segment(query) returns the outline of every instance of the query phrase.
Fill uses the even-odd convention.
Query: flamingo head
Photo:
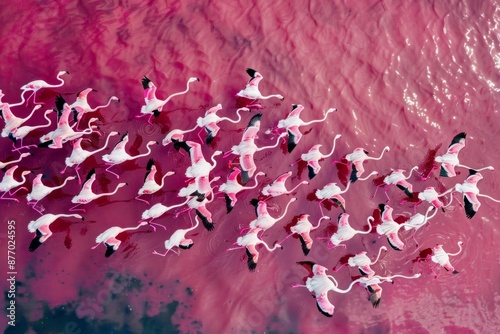
[[[67,71],[62,71],[58,72],[57,78],[58,77],[65,74],[69,74],[69,72]]]
[[[73,217],[76,218],[83,220],[85,219],[80,215],[78,214],[74,214]]]
[[[390,151],[390,147],[389,146],[385,146],[383,150],[384,151]]]
[[[147,143],[147,147],[148,146],[156,144],[160,144],[156,141],[150,141]]]
[[[326,113],[327,114],[328,114],[332,112],[337,111],[337,109],[335,108],[331,108],[327,110]]]
[[[436,252],[442,250],[442,245],[440,244],[435,244],[437,245],[432,248],[434,252]]]
[[[119,183],[117,187],[117,188],[121,188],[125,186],[128,186],[128,183]]]
[[[77,96],[78,99],[85,99],[90,92],[95,91],[97,91],[92,88],[87,88],[83,90],[78,93]]]
[[[43,106],[41,104],[37,104],[34,108],[34,110],[37,110],[41,108]]]
[[[139,226],[143,226],[149,224],[147,221],[141,221],[139,224]]]
[[[177,173],[174,171],[170,171],[165,174],[167,176],[175,175]]]
[[[459,241],[458,244],[461,245],[464,243],[461,241]]]
[[[31,171],[27,170],[28,171],[23,171],[21,175],[24,176],[31,173]]]
[[[215,151],[212,156],[213,157],[218,156],[222,154],[223,154],[223,152],[219,150],[217,151]]]
[[[188,79],[188,83],[191,83],[196,81],[200,81],[200,79],[196,77],[192,77]]]
[[[335,140],[340,138],[343,136],[341,134],[337,134],[334,139]]]
[[[114,96],[113,95],[110,99],[114,101],[120,102],[120,99],[118,97]]]

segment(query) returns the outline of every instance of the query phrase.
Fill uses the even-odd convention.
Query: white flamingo
[[[124,232],[137,229],[145,225],[149,224],[146,222],[140,222],[137,226],[133,227],[123,228],[116,226],[110,228],[105,231],[97,236],[95,242],[98,244],[91,248],[93,249],[97,248],[102,242],[106,246],[106,250],[105,257],[109,257],[120,247],[121,241],[116,238],[117,235]]]
[[[144,202],[149,205],[149,202],[145,200],[140,198],[142,195],[155,193],[161,189],[165,184],[165,179],[169,176],[176,174],[174,171],[170,171],[164,174],[159,184],[156,182],[155,178],[157,171],[156,165],[154,163],[153,159],[150,159],[146,167],[147,171],[145,177],[143,186],[138,190],[138,195],[134,198]]]
[[[260,228],[264,231],[272,227],[279,221],[283,219],[286,215],[289,207],[291,203],[296,201],[296,198],[291,198],[287,204],[284,211],[282,215],[276,218],[274,218],[269,214],[267,210],[267,206],[266,202],[260,201],[257,206],[256,210],[257,214],[257,218],[249,223],[250,229]]]
[[[466,216],[469,220],[476,214],[481,204],[479,201],[479,197],[483,197],[491,200],[500,204],[500,200],[491,197],[487,195],[481,194],[476,184],[484,177],[480,173],[476,173],[474,170],[470,170],[470,174],[462,184],[456,184],[454,190],[458,192],[463,194],[464,206]]]
[[[2,169],[11,164],[17,163],[21,161],[24,158],[31,155],[32,154],[27,152],[25,153],[21,153],[18,159],[17,160],[7,161],[9,162],[4,162],[0,161],[0,169]]]
[[[87,204],[91,202],[96,199],[106,196],[111,196],[115,194],[121,188],[127,185],[127,183],[119,183],[113,191],[106,193],[95,194],[92,190],[92,186],[96,179],[95,169],[92,169],[87,176],[87,178],[82,187],[80,193],[72,198],[71,202],[76,205],[69,209],[69,211],[81,211],[85,212],[85,209],[77,209],[80,205]]]
[[[288,194],[294,192],[299,186],[310,183],[307,181],[303,181],[294,187],[289,190],[285,187],[285,183],[288,178],[293,174],[290,170],[289,172],[282,174],[275,179],[271,184],[267,185],[262,189],[261,193],[266,196],[277,197],[281,195]]]
[[[76,110],[77,114],[77,119],[76,128],[78,128],[78,125],[82,118],[84,114],[94,112],[100,109],[108,107],[113,100],[118,102],[121,100],[115,96],[111,96],[106,104],[92,108],[88,105],[87,96],[90,92],[97,90],[90,88],[86,88],[78,93],[76,101],[70,105],[71,110]]]
[[[194,244],[194,241],[191,239],[187,239],[186,236],[187,233],[196,229],[199,225],[199,220],[195,215],[196,224],[190,228],[184,229],[179,229],[174,232],[168,240],[165,240],[164,244],[166,251],[164,254],[159,253],[153,250],[153,254],[162,256],[166,256],[169,251],[171,250],[179,255],[180,255],[180,252],[173,249],[175,247],[181,248],[186,250],[191,248]]]
[[[187,141],[186,143],[190,148],[189,152],[191,160],[191,165],[186,170],[185,174],[187,177],[194,178],[202,176],[208,176],[211,170],[215,168],[217,164],[214,158],[219,155],[223,153],[222,151],[215,151],[211,158],[212,164],[208,163],[205,159],[202,152],[201,144],[191,141]]]
[[[266,174],[262,172],[258,172],[254,177],[255,182],[253,186],[248,186],[246,187],[237,182],[237,175],[241,174],[241,170],[237,168],[233,168],[233,171],[228,175],[226,183],[221,184],[219,187],[219,191],[224,193],[226,204],[227,213],[230,213],[234,207],[237,201],[236,194],[244,190],[255,189],[258,185],[257,177]]]
[[[0,111],[1,109],[0,115],[5,122],[5,125],[1,133],[1,137],[7,137],[16,129],[20,127],[33,116],[36,111],[42,107],[41,105],[35,105],[29,115],[24,118],[21,118],[14,115],[10,109],[9,105],[6,103],[0,104]]]
[[[261,94],[259,88],[259,84],[263,77],[260,73],[251,68],[247,68],[246,71],[251,78],[244,89],[239,91],[236,95],[243,98],[251,100],[250,104],[259,99],[264,99],[277,98],[281,100],[285,100],[283,96],[279,94],[274,94],[265,96]],[[256,106],[257,105],[249,104],[248,107]]]
[[[383,190],[387,198],[387,203],[390,201],[389,197],[387,193],[387,190],[390,186],[395,185],[400,189],[405,192],[405,193],[409,198],[413,198],[413,186],[406,180],[411,177],[413,171],[418,169],[418,166],[414,166],[410,171],[409,175],[407,176],[404,175],[405,170],[401,169],[395,169],[388,175],[384,178],[383,183],[377,186],[375,192],[371,198],[374,198],[379,188],[380,187],[384,186]]]
[[[41,200],[57,189],[60,189],[64,187],[68,181],[75,179],[77,177],[70,176],[65,179],[61,185],[53,187],[45,186],[41,181],[43,174],[39,174],[35,176],[35,177],[32,183],[32,190],[27,196],[28,205],[32,206],[33,209],[41,214],[43,213],[35,207],[40,200]]]
[[[357,148],[351,153],[346,155],[345,159],[349,162],[352,162],[352,171],[350,177],[351,182],[355,182],[364,172],[365,170],[363,166],[364,161],[369,160],[380,160],[383,156],[385,152],[391,150],[387,145],[382,151],[381,155],[377,158],[368,156],[368,151],[362,148]]]
[[[2,180],[0,183],[0,192],[4,192],[0,198],[0,199],[9,200],[13,200],[19,203],[19,200],[15,198],[9,198],[3,197],[8,193],[11,197],[18,191],[22,189],[27,190],[27,187],[21,187],[17,189],[12,193],[11,190],[19,186],[20,186],[26,182],[26,175],[32,172],[28,171],[30,170],[21,172],[21,181],[16,181],[14,177],[15,170],[20,166],[14,165],[6,171]]]
[[[292,166],[301,160],[307,163],[308,169],[308,175],[309,179],[313,179],[319,172],[321,168],[319,162],[320,160],[328,158],[334,153],[337,139],[341,138],[340,133],[334,137],[332,150],[328,154],[323,154],[320,152],[321,144],[317,144],[311,147],[308,152],[301,155],[301,159],[290,165]]]
[[[313,240],[310,236],[310,232],[319,228],[322,220],[325,219],[330,219],[330,217],[326,216],[321,217],[318,221],[316,225],[312,225],[312,224],[309,220],[309,214],[302,214],[299,218],[295,225],[290,227],[291,234],[288,235],[283,241],[279,242],[281,244],[292,235],[297,234],[299,237],[304,255],[308,255],[312,247]]]
[[[391,248],[398,251],[402,251],[405,245],[403,241],[399,237],[398,233],[400,229],[407,225],[407,223],[399,224],[393,220],[392,214],[393,208],[388,205],[384,204],[379,204],[380,212],[382,223],[383,224],[377,225],[376,229],[378,234],[387,236],[387,239]]]
[[[319,237],[318,240],[327,239],[329,240],[328,248],[330,249],[334,247],[341,246],[346,248],[346,244],[340,244],[353,238],[357,234],[369,234],[372,229],[372,223],[375,219],[371,216],[367,218],[367,221],[369,228],[367,231],[356,230],[351,227],[348,220],[350,215],[346,213],[341,213],[338,218],[338,230],[331,237],[327,238]]]
[[[222,109],[222,105],[219,104],[207,110],[204,117],[198,117],[196,122],[198,127],[202,128],[201,132],[204,128],[208,135],[206,141],[207,144],[210,144],[218,133],[220,129],[217,124],[222,121],[228,121],[234,124],[239,123],[241,120],[240,110],[249,111],[249,108],[240,108],[236,110],[238,117],[235,121],[231,119],[226,117],[220,117],[215,113]],[[200,133],[197,133],[201,143],[203,141],[200,136]]]
[[[52,123],[52,121],[48,116],[54,111],[51,109],[45,111],[44,116],[48,123],[44,124],[35,126],[28,126],[24,125],[14,129],[12,131],[9,135],[9,139],[10,137],[14,143],[13,145],[14,149],[18,151],[24,148],[35,147],[38,145],[31,145],[23,146],[23,140],[28,134],[34,130],[42,128],[49,127]],[[21,141],[21,146],[18,148],[15,147],[15,142],[20,139]]]
[[[449,256],[455,256],[461,253],[462,249],[462,245],[463,243],[464,242],[460,241],[457,243],[459,247],[459,251],[455,253],[448,253],[444,251],[443,247],[439,244],[433,247],[432,250],[432,254],[430,255],[431,261],[441,266],[446,269],[444,270],[450,271],[454,274],[458,274],[458,271],[454,269],[454,268],[451,264],[449,258]]]
[[[63,86],[65,82],[64,83],[64,79],[61,78],[62,75],[69,74],[69,72],[67,71],[59,71],[56,77],[60,83],[56,84],[49,84],[46,82],[42,80],[35,80],[28,83],[22,86],[21,89],[23,91],[22,94],[24,97],[24,93],[28,91],[32,91],[33,93],[25,100],[27,101],[32,95],[33,97],[33,103],[36,104],[42,104],[44,103],[36,102],[36,98],[35,95],[37,91],[43,88],[55,88]]]
[[[29,247],[29,251],[32,252],[36,250],[39,246],[52,236],[53,233],[50,229],[50,225],[56,220],[60,218],[67,218],[72,217],[84,220],[83,216],[76,214],[46,214],[33,221],[28,224],[28,230],[32,233],[36,233],[35,238],[31,242]]]

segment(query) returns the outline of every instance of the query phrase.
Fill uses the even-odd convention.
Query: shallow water
[[[237,105],[235,95],[249,79],[244,69],[253,67],[265,76],[259,87],[263,94],[282,94],[286,100],[261,100],[263,116],[257,146],[274,144],[277,136],[264,134],[298,103],[304,105],[303,120],[320,119],[327,108],[338,108],[324,122],[301,128],[304,137],[290,155],[283,146],[255,154],[258,170],[267,174],[258,188],[238,194],[238,202],[232,212],[226,215],[224,199],[218,196],[208,206],[216,226],[212,233],[200,227],[190,234],[196,243],[192,249],[163,257],[151,255],[153,249],[163,253],[163,242],[176,230],[190,225],[188,214],[175,219],[172,211],[155,220],[168,226],[155,233],[148,227],[120,235],[121,247],[109,258],[104,257],[105,246],[90,251],[96,236],[111,226],[135,227],[147,205],[134,199],[143,182],[148,157],[114,167],[120,179],[106,172],[101,156],[109,152],[119,138],[110,138],[109,149],[85,161],[80,172],[83,177],[96,167],[95,192],[112,190],[120,182],[129,182],[113,196],[85,205],[84,222],[64,218],[51,225],[53,236],[32,254],[27,250],[33,236],[25,226],[40,215],[25,204],[26,190],[18,191],[20,202],[0,201],[3,221],[16,221],[17,310],[16,328],[6,327],[8,333],[148,333],[195,332],[212,333],[289,332],[312,333],[335,330],[345,333],[492,333],[499,327],[498,252],[500,205],[484,198],[478,214],[468,221],[457,197],[444,213],[440,212],[417,234],[418,248],[409,231],[399,231],[406,246],[402,253],[390,249],[373,268],[382,275],[423,273],[419,279],[383,284],[383,298],[379,308],[373,309],[363,288],[355,286],[348,294],[329,294],[336,311],[331,319],[320,314],[308,290],[289,287],[303,282],[308,272],[295,262],[310,260],[334,270],[340,259],[366,249],[373,260],[380,246],[388,244],[374,232],[348,240],[347,247],[328,250],[326,242],[315,238],[329,236],[342,209],[332,205],[325,208],[332,221],[311,234],[315,241],[310,255],[304,257],[298,239],[290,238],[283,244],[284,250],[270,253],[262,249],[256,272],[248,272],[244,250],[229,252],[241,229],[256,217],[249,201],[279,174],[292,170],[289,187],[307,179],[305,166],[288,166],[315,144],[323,144],[322,153],[331,150],[334,134],[342,134],[332,157],[322,162],[322,171],[306,186],[299,187],[295,194],[269,200],[270,215],[281,216],[290,196],[298,197],[283,220],[263,234],[269,245],[286,237],[285,226],[298,214],[309,213],[314,224],[321,215],[317,202],[310,195],[329,182],[347,183],[345,167],[332,163],[361,146],[377,157],[385,145],[391,148],[380,161],[367,161],[365,175],[374,170],[386,175],[393,168],[429,167],[426,158],[443,154],[457,132],[467,132],[467,145],[460,154],[461,163],[474,167],[492,165],[497,169],[500,155],[494,145],[499,139],[499,12],[495,1],[355,1],[292,1],[218,2],[178,1],[161,4],[132,1],[61,1],[48,4],[25,0],[21,6],[0,4],[2,57],[0,86],[8,103],[18,102],[21,85],[38,78],[55,84],[57,71],[67,70],[64,87],[37,91],[36,98],[46,104],[28,124],[42,124],[43,109],[52,108],[54,98],[59,92],[71,103],[79,91],[88,87],[98,90],[89,94],[90,106],[104,104],[112,94],[121,100],[96,112],[103,137],[93,134],[82,144],[87,150],[102,147],[110,131],[129,132],[128,153],[143,153],[148,140],[161,141],[172,128],[189,129],[208,107],[223,104],[219,115],[234,118]],[[151,153],[161,174],[175,170],[160,193],[144,197],[152,203],[171,205],[181,202],[176,193],[185,183],[184,173],[190,159],[169,147],[154,145]],[[358,181],[344,195],[352,227],[360,229],[386,198],[381,188],[372,200],[375,187],[372,181]],[[60,174],[72,145],[57,150],[36,148],[18,166],[45,175],[44,184],[57,185],[75,169]],[[200,77],[187,94],[173,98],[150,126],[146,117],[136,118],[144,99],[140,80],[145,74],[157,85],[159,98],[184,90],[188,77]],[[440,242],[448,252],[456,252],[459,240],[464,241],[464,251],[450,261],[460,273],[455,275],[438,268],[439,276],[434,278],[430,261],[414,262],[420,253]],[[207,160],[216,150],[226,151],[239,142],[244,128],[255,111],[250,111],[239,124],[220,122],[221,131],[212,145],[202,147]],[[71,198],[81,190],[76,180],[39,202],[49,213],[68,213]],[[462,168],[456,178],[442,178],[436,168],[425,182],[415,175],[409,179],[417,193],[430,185],[441,191],[464,181],[468,171]],[[405,194],[394,187],[388,190],[395,217],[413,214],[413,203],[398,204]],[[483,171],[480,192],[495,197],[500,183],[495,171]],[[360,273],[352,267],[333,273],[343,289]],[[0,162],[18,158],[9,139],[0,139]],[[211,175],[226,178],[231,158],[219,157]],[[28,106],[12,108],[16,115],[27,116],[32,109],[32,99]],[[35,143],[45,131],[36,130],[24,143]],[[3,227],[2,246],[7,242],[7,227]],[[424,214],[428,204],[421,204],[416,210]],[[195,131],[186,138],[198,141]],[[28,175],[28,189],[35,175]]]

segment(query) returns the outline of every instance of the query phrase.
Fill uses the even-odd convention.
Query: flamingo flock
[[[260,113],[252,114],[253,109],[266,109],[259,101],[274,98],[285,100],[281,94],[261,95],[259,88],[263,75],[248,67],[249,82],[236,95],[237,102],[244,105],[235,111],[237,118],[217,116],[217,112],[224,111],[220,103],[206,109],[187,130],[171,128],[162,141],[161,154],[189,155],[189,163],[180,174],[174,170],[175,165],[161,166],[154,155],[152,146],[160,143],[151,139],[134,155],[129,152],[129,139],[137,137],[133,131],[125,132],[110,151],[108,145],[119,132],[112,131],[102,136],[97,125],[101,121],[97,117],[88,119],[86,130],[77,129],[87,114],[109,107],[113,101],[120,102],[119,98],[111,95],[106,104],[93,108],[87,103],[87,95],[96,89],[86,88],[81,90],[72,104],[67,103],[60,94],[55,101],[56,108],[44,111],[45,124],[25,125],[41,107],[35,96],[40,89],[64,87],[66,71],[60,71],[56,77],[59,83],[50,84],[40,79],[21,86],[21,102],[11,104],[0,101],[1,117],[4,123],[1,137],[12,139],[15,157],[0,161],[0,170],[8,166],[0,183],[1,199],[19,202],[19,193],[24,191],[28,203],[41,217],[28,223],[28,230],[36,234],[29,247],[30,253],[38,249],[53,235],[48,226],[58,219],[85,218],[73,213],[49,214],[50,203],[48,199],[45,208],[38,203],[76,178],[82,186],[81,191],[72,195],[70,211],[84,211],[80,205],[98,205],[92,201],[104,196],[113,197],[127,182],[117,183],[111,192],[94,193],[92,187],[101,178],[112,184],[116,179],[108,180],[106,172],[119,179],[120,171],[110,171],[112,167],[134,161],[141,166],[142,187],[136,191],[136,205],[147,205],[139,220],[132,218],[133,227],[113,226],[96,236],[94,249],[102,243],[106,246],[105,257],[109,257],[118,250],[122,241],[116,237],[121,233],[147,227],[161,226],[166,232],[169,227],[152,221],[177,208],[174,217],[187,211],[191,226],[173,231],[164,242],[165,254],[153,250],[152,254],[166,257],[170,251],[178,255],[190,249],[202,234],[217,233],[223,222],[215,219],[214,211],[224,206],[226,217],[230,217],[238,201],[237,196],[252,198],[256,218],[240,222],[249,226],[242,228],[230,251],[244,249],[248,271],[257,272],[257,265],[278,254],[261,255],[258,248],[271,252],[289,247],[285,242],[291,236],[298,236],[304,258],[321,242],[332,252],[340,252],[339,248],[349,249],[354,241],[363,241],[363,235],[374,233],[387,238],[389,246],[396,252],[407,251],[403,235],[412,230],[416,245],[415,233],[430,221],[439,219],[438,212],[449,207],[455,194],[461,194],[466,218],[471,219],[477,214],[481,205],[478,198],[500,201],[479,192],[478,182],[484,178],[480,171],[495,169],[491,166],[473,169],[459,163],[458,154],[465,150],[466,135],[463,131],[454,137],[446,152],[434,161],[440,177],[458,177],[457,167],[469,169],[468,177],[453,187],[438,191],[433,187],[418,187],[410,182],[412,174],[418,167],[412,167],[407,177],[403,168],[392,169],[375,184],[374,200],[379,188],[383,187],[385,198],[366,219],[367,227],[355,221],[349,222],[350,212],[359,209],[359,203],[347,205],[343,196],[358,181],[364,181],[380,173],[376,170],[364,177],[364,162],[381,160],[390,149],[386,145],[378,157],[371,157],[365,148],[357,148],[351,153],[344,154],[341,163],[351,168],[349,181],[343,184],[343,191],[334,181],[314,187],[312,180],[322,168],[320,162],[333,156],[342,157],[336,151],[336,142],[346,136],[329,134],[317,137],[323,140],[308,150],[299,143],[304,136],[298,128],[327,121],[343,113],[332,107],[323,112],[312,110],[306,112],[323,115],[306,123],[299,117],[305,107],[296,103],[284,119],[268,120],[271,116]],[[314,295],[319,311],[326,316],[333,316],[335,307],[327,293],[348,293],[355,284],[366,289],[373,308],[380,305],[383,282],[392,282],[393,278],[417,279],[422,273],[408,275],[387,273],[382,275],[372,268],[380,259],[387,247],[381,246],[373,262],[367,251],[358,252],[334,272],[347,265],[357,268],[362,277],[354,279],[346,289],[340,289],[336,278],[326,273],[329,268],[311,261],[297,261],[310,272],[302,284],[297,283],[291,287],[305,287]],[[65,159],[66,167],[59,173],[64,174],[73,168],[73,174],[62,180],[50,180],[44,185],[44,174],[28,177],[32,172],[22,165],[22,160],[47,149],[60,149],[70,141],[72,154]],[[136,119],[149,115],[148,123],[160,121],[158,117],[172,97],[189,93],[190,84],[201,80],[195,77],[188,78],[185,91],[172,94],[163,100],[156,97],[157,86],[145,75],[141,80],[144,104],[134,115]],[[270,150],[271,154],[282,154],[284,160],[296,149],[301,151],[300,160],[285,165],[291,167],[300,162],[307,164],[309,181],[301,181],[296,170],[281,170],[271,183],[257,163],[263,159],[261,151]],[[237,125],[242,132],[242,139],[227,151],[215,150],[211,155],[207,154],[223,129],[219,125],[223,120]],[[395,184],[406,196],[400,203],[413,202],[414,215],[402,223],[393,216],[394,208],[388,204],[391,200],[387,189]],[[428,260],[455,274],[459,273],[450,262],[450,256],[459,256],[464,241],[459,240],[459,252],[447,253],[443,250],[450,245],[437,244],[426,258],[420,258],[418,262]],[[165,187],[171,175],[184,175],[187,185],[178,191],[178,199],[169,203],[156,202],[153,195]],[[307,190],[319,201],[319,212],[302,212],[300,192]],[[100,153],[96,166],[87,171],[87,178],[82,182],[79,171],[84,160]],[[285,226],[285,222],[290,222],[287,236],[281,242],[268,240],[270,230],[276,231]],[[52,127],[52,111],[57,117],[55,128],[37,140],[32,134],[36,129]],[[23,105],[27,106],[31,97],[33,106],[27,117],[16,116]],[[261,132],[261,123],[264,119],[277,125],[270,131]],[[325,215],[323,205],[329,201],[338,206]],[[81,147],[84,141],[91,141],[97,149],[90,151]],[[324,154],[319,149],[325,143],[333,143],[331,151]],[[283,209],[277,202],[276,197],[289,197]],[[428,203],[424,214],[415,212],[421,203]],[[39,144],[23,146],[23,140],[33,139]],[[251,217],[252,211],[248,205],[238,204]],[[220,192],[224,194],[225,206],[218,205]],[[320,217],[314,226],[309,219],[315,216]],[[206,231],[196,232],[201,222]],[[282,142],[283,154],[276,149]],[[204,139],[200,136],[203,130],[208,136]],[[336,217],[336,222],[322,222]],[[286,180],[295,186],[285,187]],[[32,92],[28,98],[24,98],[25,92]],[[158,170],[168,170],[163,176]],[[245,186],[252,178],[253,185]],[[281,214],[270,214],[271,209]],[[215,175],[222,169],[224,175]],[[19,148],[14,144],[21,139]],[[229,158],[233,153],[238,160]],[[199,128],[198,135],[191,134]],[[0,89],[0,100],[4,95]],[[224,176],[224,182],[217,183]]]

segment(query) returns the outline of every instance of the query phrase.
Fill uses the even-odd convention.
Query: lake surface
[[[308,213],[313,224],[322,216],[314,192],[332,181],[345,188],[351,167],[333,163],[360,146],[377,158],[385,146],[391,147],[381,160],[366,161],[364,177],[374,170],[385,176],[398,167],[409,171],[414,165],[429,178],[424,180],[415,172],[409,180],[416,194],[431,186],[441,192],[463,182],[469,171],[459,167],[456,178],[440,177],[432,158],[443,155],[455,134],[467,132],[467,145],[460,153],[460,163],[476,168],[491,165],[497,170],[480,172],[484,178],[478,185],[481,193],[498,198],[500,155],[497,145],[500,134],[499,98],[500,82],[500,8],[496,1],[252,1],[176,1],[105,1],[32,1],[0,5],[1,31],[0,89],[4,92],[3,102],[20,102],[20,86],[39,78],[55,85],[57,72],[67,70],[62,87],[38,90],[35,98],[45,104],[27,124],[44,124],[43,111],[54,107],[54,97],[60,93],[71,104],[82,89],[95,88],[87,97],[91,106],[104,105],[112,95],[121,99],[94,113],[103,136],[93,133],[81,145],[90,151],[102,147],[111,131],[129,134],[128,152],[133,155],[146,152],[146,142],[155,141],[151,155],[113,167],[120,180],[107,172],[101,155],[109,153],[120,137],[111,137],[107,149],[83,162],[79,173],[84,178],[93,167],[97,177],[93,191],[112,191],[120,181],[129,183],[115,194],[83,206],[85,221],[72,218],[61,219],[51,224],[52,236],[33,253],[27,251],[34,234],[27,231],[27,224],[41,215],[26,205],[26,189],[15,195],[21,202],[0,200],[2,251],[7,252],[7,221],[16,221],[16,327],[2,323],[6,333],[318,333],[494,333],[499,327],[499,236],[500,204],[481,197],[482,206],[471,220],[466,218],[461,196],[455,194],[452,204],[416,233],[417,246],[410,230],[398,232],[406,245],[402,252],[395,251],[375,232],[355,236],[346,246],[329,249],[325,239],[335,231],[341,208],[324,203],[323,210],[332,219],[310,234],[315,241],[308,256],[303,255],[298,238],[288,238],[281,249],[271,253],[259,246],[260,256],[256,272],[249,272],[244,249],[227,252],[256,214],[249,200],[259,197],[259,191],[281,173],[292,171],[287,188],[309,179],[305,164],[290,166],[315,144],[322,144],[322,153],[330,152],[335,134],[342,134],[332,156],[322,161],[319,174],[292,194],[267,200],[270,215],[281,216],[291,196],[297,198],[281,221],[262,235],[269,245],[286,238],[288,225],[301,214]],[[303,137],[291,154],[286,151],[286,144],[254,154],[257,170],[266,173],[257,188],[239,193],[237,206],[227,215],[222,193],[207,205],[216,227],[210,232],[201,226],[187,235],[195,241],[193,248],[162,257],[151,254],[154,250],[164,253],[164,242],[177,229],[191,226],[192,212],[175,217],[175,209],[155,220],[167,229],[146,227],[118,235],[123,244],[107,259],[103,244],[92,251],[96,236],[112,226],[135,227],[148,204],[134,199],[143,183],[148,158],[153,158],[161,175],[174,170],[162,190],[143,199],[168,206],[182,202],[176,192],[187,184],[184,176],[190,157],[160,143],[171,129],[190,129],[207,109],[221,103],[220,116],[236,118],[235,110],[242,104],[235,96],[251,78],[244,72],[249,66],[264,75],[259,87],[263,95],[280,94],[285,98],[260,100],[261,108],[243,112],[240,123],[219,122],[221,130],[211,145],[201,147],[207,161],[216,150],[226,152],[239,142],[250,118],[257,112],[263,113],[257,146],[275,144],[277,134],[265,134],[297,104],[303,105],[302,120],[321,119],[328,108],[337,108],[324,122],[301,127]],[[308,272],[297,261],[312,261],[327,267],[343,290],[359,275],[358,269],[349,267],[333,272],[347,257],[365,249],[373,260],[382,244],[390,248],[372,268],[381,275],[421,273],[421,278],[382,284],[383,294],[379,308],[372,308],[365,289],[355,285],[348,294],[329,293],[336,310],[331,319],[320,314],[308,289],[290,287],[304,282]],[[63,176],[64,159],[72,153],[70,142],[61,149],[31,148],[32,155],[18,163],[17,180],[22,170],[31,170],[26,185],[30,191],[34,175],[44,173],[43,183],[54,187],[76,172],[70,167]],[[354,183],[344,195],[352,228],[363,229],[372,214],[380,224],[378,205],[387,199],[381,187],[372,199],[376,186],[372,179]],[[188,78],[197,77],[187,94],[172,98],[150,125],[147,117],[136,118],[145,100],[141,80],[146,75],[156,86],[159,99],[185,89]],[[46,213],[67,213],[81,187],[75,179],[40,202]],[[464,241],[462,253],[450,258],[459,275],[447,272],[428,261],[414,261],[438,243],[448,252],[456,253],[458,241]],[[407,196],[394,186],[387,190],[396,220],[400,223],[413,214],[415,201],[400,202]],[[212,185],[220,185],[231,171],[234,156],[220,157],[210,175],[222,177]],[[0,138],[0,161],[7,162],[18,158],[9,138]],[[12,108],[13,113],[24,118],[33,108],[32,98],[27,105]],[[23,140],[25,144],[36,144],[47,129],[36,130]],[[188,140],[198,141],[197,130],[185,135]],[[415,212],[425,213],[429,204],[421,203]],[[5,310],[9,299],[5,296],[1,307]]]

